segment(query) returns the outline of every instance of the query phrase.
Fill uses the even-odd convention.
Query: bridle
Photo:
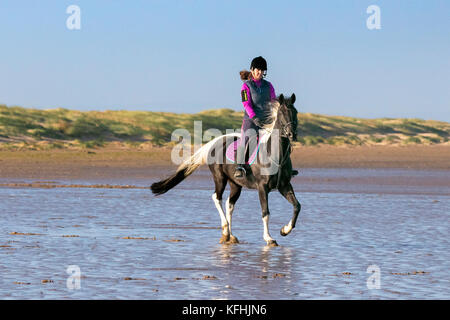
[[[280,118],[280,122],[282,134],[281,135],[282,137],[289,138],[289,133],[288,128],[294,124],[294,121],[283,122],[282,118]]]

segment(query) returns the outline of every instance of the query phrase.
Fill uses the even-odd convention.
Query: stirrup
[[[246,176],[246,171],[244,167],[240,166],[239,166],[235,168],[234,177],[237,178],[241,178]]]

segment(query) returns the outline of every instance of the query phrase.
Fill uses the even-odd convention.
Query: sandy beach
[[[0,280],[0,298],[5,299],[25,298],[38,299],[209,299],[318,299],[448,299],[448,285],[445,281],[448,268],[448,213],[450,189],[450,146],[435,145],[395,147],[299,147],[294,150],[293,161],[300,174],[291,181],[302,208],[296,228],[288,237],[281,237],[278,230],[290,220],[292,207],[277,191],[270,195],[271,231],[280,247],[267,247],[262,236],[261,216],[257,191],[244,189],[233,217],[233,232],[239,239],[239,245],[220,245],[220,218],[211,198],[214,188],[208,167],[204,166],[173,190],[160,197],[153,196],[148,187],[153,182],[168,174],[177,167],[170,160],[171,148],[154,148],[147,150],[108,148],[101,149],[0,152],[0,210],[3,219],[0,225],[0,268],[4,276]],[[381,290],[366,290],[369,265],[379,266],[382,274]],[[80,290],[67,290],[67,267],[76,265],[82,274]]]
[[[8,171],[14,178],[0,178],[0,209],[2,220],[0,227],[0,271],[0,298],[6,299],[311,299],[448,299],[449,242],[448,237],[448,210],[450,202],[449,170],[434,170],[382,168],[304,168],[292,181],[296,195],[303,205],[295,230],[286,237],[280,237],[279,230],[291,219],[292,205],[277,192],[270,194],[270,230],[280,247],[265,246],[258,192],[245,189],[237,203],[233,218],[233,233],[241,243],[234,245],[222,245],[219,214],[211,198],[214,188],[208,169],[197,171],[174,189],[160,197],[153,196],[148,187],[156,178],[169,172],[169,168],[153,166],[144,160],[149,154],[115,157],[110,153],[100,153],[74,156],[64,152],[45,161],[44,155],[22,161],[24,179],[17,179],[18,171]],[[366,285],[370,265],[379,266],[382,286],[379,290],[369,290]],[[79,290],[67,290],[68,266],[78,266],[82,277]],[[78,178],[82,175],[87,177],[78,181],[70,181],[69,176]],[[29,179],[26,173],[47,179]],[[14,167],[14,161],[10,158],[8,166]]]
[[[16,151],[0,151],[0,178],[7,179],[27,179],[50,180],[54,179],[119,178],[151,178],[157,176],[163,171],[167,171],[177,167],[170,161],[171,148],[164,147],[145,150],[106,148],[87,150]],[[330,146],[308,147],[303,146],[294,148],[292,159],[295,168],[389,168],[450,170],[450,145],[421,145],[419,146],[371,146],[337,147]]]

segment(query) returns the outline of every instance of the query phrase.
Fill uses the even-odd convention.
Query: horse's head
[[[282,137],[288,138],[291,142],[296,141],[297,137],[297,133],[298,121],[297,116],[298,112],[294,106],[295,101],[296,99],[295,94],[292,94],[290,98],[285,98],[282,93],[277,99],[280,105],[278,109],[277,119],[278,121]]]

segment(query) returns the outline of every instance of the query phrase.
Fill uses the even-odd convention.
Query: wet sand
[[[257,192],[244,190],[233,214],[233,233],[239,240],[239,244],[221,245],[219,241],[221,234],[219,215],[211,199],[212,183],[208,171],[200,171],[175,189],[160,197],[153,197],[148,189],[82,188],[56,188],[0,187],[0,256],[0,299],[291,299],[449,299],[448,271],[449,267],[448,209],[450,204],[449,171],[435,170],[375,169],[312,169],[304,169],[304,179],[311,179],[311,183],[304,184],[294,180],[294,189],[303,206],[296,227],[288,237],[281,237],[278,230],[290,220],[293,208],[278,192],[270,196],[270,230],[280,247],[265,246]],[[375,289],[367,286],[372,266],[379,268],[380,286]],[[440,179],[447,187],[414,185],[409,179],[429,181]],[[76,282],[69,271],[70,266],[79,268],[79,288],[71,288],[68,284]],[[395,184],[379,186],[377,178]],[[347,176],[352,180],[343,182]]]
[[[220,245],[220,218],[211,199],[213,184],[208,168],[204,166],[172,191],[160,197],[154,197],[148,189],[149,184],[175,170],[170,161],[170,149],[163,148],[146,151],[101,149],[86,151],[42,151],[0,152],[0,211],[2,215],[0,226],[0,299],[333,299],[448,299],[449,242],[447,234],[450,193],[450,146],[416,146],[412,147],[301,147],[294,151],[294,164],[301,173],[292,180],[295,192],[303,206],[296,229],[288,237],[281,237],[278,230],[290,220],[292,206],[275,191],[270,197],[271,216],[270,229],[280,247],[267,247],[262,237],[262,225],[257,192],[244,190],[233,217],[233,232],[239,239],[240,245]],[[380,268],[381,287],[375,290],[368,287],[369,267],[374,265]],[[80,267],[80,289],[68,288],[68,266]]]
[[[88,179],[150,179],[176,167],[171,161],[171,148],[164,147],[142,151],[134,149],[113,149],[109,148],[89,150],[16,151],[0,151],[0,178],[7,179],[31,179],[42,180],[73,179],[77,180]],[[438,170],[450,170],[450,145],[418,145],[416,146],[371,146],[337,147],[330,146],[308,147],[295,147],[292,158],[295,168],[390,168]],[[208,169],[204,165],[201,169]]]

